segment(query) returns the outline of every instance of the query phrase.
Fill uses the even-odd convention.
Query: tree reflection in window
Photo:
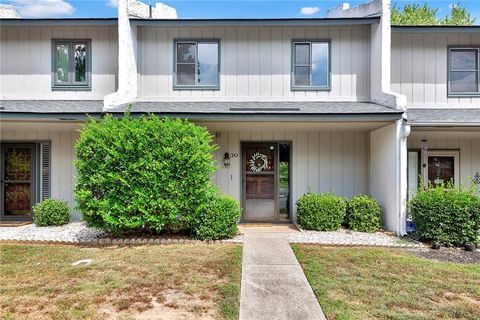
[[[86,80],[86,46],[83,44],[77,44],[76,46],[75,44],[74,61],[75,82],[85,82]]]

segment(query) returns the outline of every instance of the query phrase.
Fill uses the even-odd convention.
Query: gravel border
[[[102,231],[87,227],[83,222],[71,222],[65,225],[48,227],[39,227],[33,224],[16,227],[0,227],[0,243],[19,243],[60,244],[73,244],[96,245],[128,245],[151,244],[177,244],[210,243],[243,243],[243,235],[238,235],[231,239],[208,241],[194,240],[186,238],[172,237],[174,238],[168,238],[164,236],[136,236],[122,238],[111,236]]]
[[[358,232],[342,229],[335,231],[308,231],[302,230],[298,233],[289,234],[286,240],[293,244],[313,244],[333,246],[361,246],[384,247],[421,247],[424,245],[417,242],[410,241],[408,238],[401,238],[393,234],[382,232],[370,233]]]
[[[87,227],[83,222],[72,222],[62,226],[48,227],[38,227],[33,224],[16,227],[0,227],[0,242],[41,243],[53,243],[99,245],[129,245],[152,244],[174,244],[207,243],[243,243],[244,239],[244,235],[238,235],[231,239],[208,241],[193,240],[188,238],[178,237],[137,235],[122,237],[110,236],[102,231]],[[356,232],[343,229],[327,232],[300,230],[300,232],[292,233],[283,233],[288,242],[292,244],[311,244],[335,246],[410,247],[421,247],[425,245],[404,238],[400,238],[390,233],[382,232],[370,233]]]

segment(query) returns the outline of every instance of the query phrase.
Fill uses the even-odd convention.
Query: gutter
[[[132,25],[141,26],[170,26],[179,27],[232,26],[254,27],[261,26],[329,26],[352,25],[361,25],[378,24],[380,21],[380,15],[375,15],[365,18],[320,18],[314,19],[304,18],[298,19],[294,18],[264,19],[131,19]]]
[[[219,121],[226,122],[239,121],[260,122],[265,121],[272,122],[276,121],[323,122],[343,122],[347,121],[358,122],[376,122],[395,121],[403,118],[401,113],[373,114],[306,114],[276,113],[272,114],[252,113],[207,113],[200,114],[198,113],[173,113],[151,112],[133,112],[132,116],[138,116],[150,114],[155,114],[161,117],[181,118],[202,121]],[[81,113],[36,113],[4,112],[2,115],[2,120],[37,120],[82,121],[86,120],[90,116],[100,118],[109,112]],[[114,117],[123,117],[125,113],[121,112],[111,112]]]
[[[409,125],[413,127],[480,127],[480,122],[469,122],[471,123],[463,122],[438,122],[433,123],[425,122],[408,122]]]

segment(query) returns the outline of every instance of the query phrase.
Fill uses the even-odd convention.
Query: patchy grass
[[[238,319],[242,249],[240,245],[226,244],[196,244],[187,245],[111,247],[93,248],[66,246],[28,245],[0,245],[0,313],[4,319],[158,319],[160,314],[164,319]],[[82,259],[94,259],[90,265],[72,266],[72,263]]]
[[[480,312],[480,264],[463,264],[433,261],[417,257],[411,253],[399,250],[372,248],[331,248],[303,245],[294,245],[293,249],[328,319],[477,319]]]

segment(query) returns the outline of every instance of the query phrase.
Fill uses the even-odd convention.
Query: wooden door
[[[269,222],[278,220],[277,199],[277,175],[278,171],[277,164],[277,143],[245,143],[243,146],[243,169],[244,173],[243,180],[243,221]]]

